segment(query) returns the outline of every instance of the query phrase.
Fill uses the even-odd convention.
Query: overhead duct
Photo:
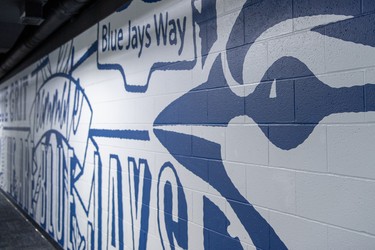
[[[24,11],[20,18],[20,23],[24,25],[39,25],[44,21],[43,14],[43,7],[44,3],[43,2],[33,1],[27,1],[25,2]]]
[[[72,17],[78,13],[83,7],[93,0],[66,0],[59,3],[58,7],[52,12],[34,34],[23,43],[13,49],[10,54],[0,66],[0,78],[2,78],[19,63],[34,49],[42,42],[61,26]]]

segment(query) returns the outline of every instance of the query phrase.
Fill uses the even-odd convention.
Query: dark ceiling
[[[21,40],[32,34],[52,9],[54,4],[59,1],[37,0],[1,0],[0,3],[0,63],[7,55],[7,54],[14,45]]]
[[[93,25],[119,8],[130,0],[0,0],[0,81],[2,82],[59,46]]]

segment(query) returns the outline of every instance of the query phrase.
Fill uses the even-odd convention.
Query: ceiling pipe
[[[92,0],[66,0],[59,3],[59,5],[52,13],[43,23],[34,34],[23,43],[13,49],[10,54],[0,66],[0,79],[2,78],[19,63],[31,52],[42,42],[67,21],[72,17],[77,14],[80,10]]]

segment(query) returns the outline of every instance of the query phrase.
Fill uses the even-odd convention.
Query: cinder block
[[[289,213],[295,214],[295,173],[292,171],[248,165],[247,170],[247,198],[251,204]]]
[[[327,132],[328,150],[328,166],[329,172],[337,174],[360,177],[375,179],[375,169],[373,164],[375,161],[375,156],[372,150],[375,144],[375,125],[350,125],[346,126],[328,126]]]
[[[290,0],[282,1],[272,0],[270,1],[263,1],[249,6],[244,9],[245,35],[245,42],[250,43],[254,42],[260,37],[260,39],[264,39],[277,36],[291,32],[292,32],[292,1]],[[269,29],[276,25],[278,25],[277,28]]]
[[[373,194],[375,189],[375,182],[329,175],[301,173],[297,171],[296,176],[296,211],[299,216],[333,225],[367,233],[374,234],[375,230],[375,219],[372,215],[373,208],[375,207],[375,199]]]
[[[363,1],[362,9],[363,7],[363,11],[364,13],[369,12],[374,12],[375,10],[375,2],[372,0],[363,0],[362,3]]]
[[[223,164],[225,168],[225,174],[226,172],[227,176],[222,176],[224,172],[224,171],[217,171],[217,164],[210,164],[209,167],[209,176],[210,182],[219,180],[223,180],[222,183],[224,183],[224,180],[228,177],[229,177],[231,181],[236,188],[241,194],[244,197],[246,197],[246,170],[247,166],[245,164],[241,164],[230,162],[225,162],[224,160]],[[238,197],[234,195],[229,195],[227,198],[234,200],[238,199]],[[209,186],[209,191],[214,194],[218,192],[212,188],[214,187]]]
[[[202,31],[199,33],[202,39],[203,44],[202,45],[204,55],[225,50],[225,48],[232,48],[244,44],[244,35],[243,16],[241,12],[235,11],[236,12],[231,12],[224,15],[217,16],[217,18],[208,20],[201,24],[203,27]],[[230,36],[230,39],[227,38]]]
[[[279,59],[285,57],[292,57],[299,60],[299,63],[295,63],[291,68],[291,65],[287,67],[279,67],[272,71],[272,75],[268,76],[273,79],[278,78],[294,78],[306,76],[314,74],[317,75],[325,72],[324,56],[325,52],[324,44],[325,36],[316,32],[306,31],[304,32],[300,32],[270,40],[268,43],[268,64],[270,68]],[[289,61],[285,60],[283,61],[286,63]]]
[[[204,25],[206,30],[205,40],[206,42],[206,51],[203,51],[203,55],[205,55],[215,51],[211,51],[211,49],[213,45],[217,40],[218,36],[217,23],[217,19],[212,19],[205,21]],[[202,41],[204,41],[203,39]]]
[[[216,127],[206,126],[193,126],[192,129],[192,155],[196,157],[216,159],[220,159],[225,160],[226,145],[225,141],[226,137],[226,129],[220,126]],[[217,152],[215,148],[211,147],[207,147],[203,144],[203,140],[206,141],[210,141],[219,144],[221,151]]]
[[[267,42],[257,42],[251,44],[243,62],[243,66],[241,67],[243,75],[243,81],[245,84],[252,83],[259,83],[266,75],[266,71],[268,68],[267,55],[268,51]]]
[[[351,231],[344,229],[333,227],[328,227],[328,249],[333,250],[338,250],[367,249],[373,249],[375,245],[375,237],[371,235],[368,235],[358,232]]]
[[[360,86],[365,84],[365,75],[363,70],[356,70],[354,71],[349,71],[330,74],[319,75],[317,76],[316,77],[325,84],[328,85],[333,88],[340,88],[345,87]],[[375,78],[374,81],[375,83]]]
[[[319,80],[333,88],[344,88],[348,87],[349,88],[353,86],[361,86],[365,84],[364,75],[364,71],[351,71],[349,72],[343,72],[318,76]],[[320,122],[328,124],[333,123],[355,123],[364,122],[365,120],[366,113],[361,112],[357,113],[351,112],[352,113],[346,112],[348,113],[343,113],[333,114],[326,117]],[[348,101],[346,97],[344,101]]]
[[[231,91],[229,87],[227,88],[223,88],[208,90],[207,97],[207,117],[209,124],[227,124],[233,117],[240,116],[244,114],[244,99],[239,97]],[[203,117],[204,109],[198,113],[196,109],[194,112]],[[201,106],[204,107],[203,101]],[[199,97],[202,99],[205,97]],[[201,101],[200,99],[196,101]]]
[[[268,165],[268,141],[261,130],[257,125],[234,125],[230,124],[227,129],[226,134],[226,157],[227,161],[228,161],[257,164],[262,165]]]
[[[139,95],[144,96],[148,96],[146,97],[165,95],[175,93],[185,93],[191,89],[195,87],[198,82],[193,82],[193,70],[183,70],[179,71],[179,74],[176,74],[175,70],[168,70],[166,66],[156,71],[151,75],[150,82],[147,92]],[[174,66],[176,68],[181,67],[178,65],[183,65],[183,63],[175,63]]]
[[[165,95],[155,96],[154,99],[153,113],[154,111],[153,117],[157,117],[165,108],[169,106],[172,101],[177,99],[182,95],[180,94],[171,94],[169,95]],[[171,123],[170,120],[175,121],[177,124],[179,113],[179,111],[177,107],[172,109],[174,110],[169,110],[168,114],[168,118],[169,120],[162,121],[159,123]]]
[[[287,123],[295,121],[295,105],[294,82],[290,80],[276,80],[278,81],[266,82],[262,82],[256,86],[254,92],[245,99],[245,108],[246,114],[259,124],[268,124]],[[270,97],[274,89],[274,97]]]
[[[277,147],[271,143],[269,145],[269,160],[271,166],[276,166],[285,168],[311,171],[320,172],[327,172],[327,160],[326,153],[327,155],[326,134],[326,126],[322,125],[317,125],[311,134],[302,144],[295,148],[290,150],[283,150]]]
[[[309,249],[313,250],[318,249],[327,249],[327,226],[320,223],[315,222],[294,216],[289,215],[277,212],[270,211],[270,224],[288,248],[292,250],[304,249],[305,250]],[[271,250],[274,245],[271,238]]]
[[[193,239],[191,240],[189,240],[189,248],[194,249],[202,249],[205,247],[203,246],[204,238],[203,227],[189,221],[188,223],[189,235],[189,239]]]
[[[253,206],[248,204],[232,201],[226,203],[226,210],[225,217],[228,219],[227,224],[228,228],[224,229],[222,227],[221,231],[215,231],[233,239],[237,238],[241,241],[242,247],[245,244],[243,243],[253,245],[253,240],[259,248],[264,249],[268,249],[269,243],[269,225],[264,222],[269,220],[268,210]],[[240,249],[239,248],[227,247],[223,249]],[[244,228],[250,229],[252,233],[249,235],[248,231]]]
[[[365,83],[368,84],[375,84],[375,68],[370,68],[365,70]],[[375,112],[371,111],[370,112],[366,112],[364,115],[367,122],[375,122]],[[373,91],[366,93],[366,97],[369,96],[370,94],[373,95]],[[366,98],[367,102],[371,103],[373,99],[368,99]],[[368,90],[371,89],[367,87],[364,89]],[[366,106],[366,110],[369,110],[369,107]]]
[[[375,14],[371,14],[327,25],[325,29],[325,63],[327,72],[348,70],[369,67],[373,67],[375,63],[372,59],[375,55],[375,48],[374,50],[375,43],[373,26],[375,25]]]
[[[177,156],[179,160],[185,161],[189,161],[191,158],[193,163],[196,168],[194,174],[183,166],[178,163],[173,163],[178,172],[178,176],[184,189],[189,189],[192,191],[198,191],[204,193],[208,193],[208,185],[206,181],[204,181],[208,179],[208,166],[209,162],[205,159],[200,159],[188,157]],[[186,199],[191,199],[187,195],[186,193]]]
[[[226,50],[225,62],[223,62],[224,66],[225,67],[223,67],[226,72],[226,74],[231,76],[235,82],[228,81],[229,86],[230,85],[236,85],[240,84],[247,83],[247,81],[245,81],[245,77],[247,70],[244,71],[245,68],[248,68],[247,64],[244,63],[244,61],[238,59],[244,54],[248,53],[249,47],[249,45],[244,45],[242,46]],[[267,59],[267,52],[265,51],[266,52],[261,55],[261,60],[263,61]],[[252,58],[252,60],[257,61],[258,57],[254,58]]]
[[[241,9],[247,1],[248,2],[250,1],[240,0],[226,0],[222,2],[224,3],[224,8],[225,12],[229,12],[235,10]],[[258,0],[254,0],[251,2],[260,1]]]
[[[227,41],[226,44],[226,49],[228,49],[236,47],[243,45],[245,41],[244,24],[244,17],[242,13],[233,12],[226,15],[222,17],[217,21],[221,23],[221,24],[225,24],[225,26],[232,26],[230,29],[230,34],[226,34],[222,33],[219,30],[219,35],[218,39],[222,41],[222,40]],[[223,27],[223,29],[227,29],[230,27]],[[228,39],[227,35],[230,35],[229,39]]]
[[[367,83],[371,84],[375,84],[375,68],[369,68],[365,70],[365,77],[364,82]]]
[[[332,88],[326,85],[314,76],[310,78],[307,78],[296,80],[295,86],[296,98],[295,102],[296,108],[296,119],[298,122],[309,123],[318,123],[328,116],[338,114],[349,112],[362,112],[365,110],[364,93],[364,86],[355,86],[348,88]]]
[[[150,118],[153,117],[154,111],[152,107],[154,102],[152,98],[143,98],[141,99],[124,99],[117,101],[110,102],[106,102],[95,105],[95,116],[93,116],[93,124],[97,121],[102,121],[103,117],[105,117],[106,123],[127,124],[149,124],[152,122]],[[122,108],[120,109],[113,109],[114,106]]]
[[[197,20],[194,20],[199,23],[214,18],[216,15],[216,1],[203,1],[201,5],[200,3],[200,8],[197,10],[200,10],[202,14],[200,15],[199,16]]]
[[[361,11],[361,0],[334,0],[330,1],[320,0],[311,1],[297,0],[293,2],[293,17],[296,18],[294,22],[294,26],[295,30],[299,30],[313,27],[322,24],[322,18],[325,23],[336,21],[338,15],[353,16],[359,15]],[[319,16],[319,18],[310,18],[314,16]]]

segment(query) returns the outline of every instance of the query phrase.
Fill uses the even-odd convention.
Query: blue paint
[[[212,161],[208,159],[204,159],[174,155],[171,153],[178,162],[188,170],[209,184],[220,193],[221,196],[225,198],[245,228],[254,244],[256,246],[262,249],[269,249],[269,240],[272,236],[277,247],[276,249],[287,249],[282,240],[278,237],[276,233],[268,223],[250,203],[243,197],[227,174],[221,158],[221,149],[220,145],[198,137],[195,139],[201,141],[196,145],[200,145],[200,149],[210,148],[216,154],[216,158],[221,160],[217,161]],[[153,129],[155,134],[159,140],[168,150],[172,148],[181,141],[184,141],[184,137],[189,136],[184,134],[157,129]],[[210,178],[202,173],[206,173],[210,170],[208,169],[215,170],[210,172]]]
[[[4,125],[3,130],[16,131],[26,132],[30,132],[30,127],[15,127],[5,126]]]
[[[118,241],[119,245],[118,244],[118,249],[123,250],[124,248],[124,231],[123,220],[125,219],[123,213],[123,202],[122,197],[123,199],[122,187],[123,189],[122,182],[122,167],[118,156],[111,154],[110,157],[110,162],[115,159],[116,163],[114,167],[110,165],[110,174],[109,185],[112,190],[112,192],[109,197],[112,195],[112,214],[109,216],[112,216],[111,233],[111,245],[117,248],[117,241]],[[117,201],[118,206],[116,212],[116,207],[115,205]],[[118,239],[116,242],[116,235],[118,236]]]
[[[224,88],[219,88],[226,83],[221,66],[221,60],[218,56],[213,65],[207,82],[190,91],[181,97],[174,101],[161,112],[155,120],[154,125],[187,124],[218,125],[223,124],[227,124],[233,117],[244,114],[244,99],[240,98],[231,91],[228,87]],[[222,99],[216,99],[210,95],[219,97]],[[214,113],[209,115],[209,111]],[[210,103],[207,101],[210,97]],[[218,111],[221,114],[218,116]],[[210,108],[207,106],[211,105]]]
[[[203,208],[204,212],[203,216],[204,226],[204,249],[220,249],[224,250],[231,249],[243,249],[238,237],[232,238],[228,232],[227,228],[230,224],[230,222],[225,215],[223,211],[208,198],[205,195],[203,198]]]
[[[93,229],[83,232],[79,225],[76,212],[76,207],[81,206],[84,212],[88,215],[90,204],[87,208],[74,183],[83,175],[84,162],[80,162],[69,142],[70,136],[77,133],[81,122],[81,105],[88,105],[86,107],[92,114],[92,109],[84,92],[78,80],[74,79],[70,74],[66,73],[70,68],[71,59],[73,59],[74,50],[66,48],[58,57],[58,62],[65,62],[67,65],[61,65],[61,72],[50,75],[43,76],[45,79],[41,85],[37,88],[36,97],[34,104],[34,123],[33,132],[37,132],[41,134],[39,138],[34,138],[32,154],[34,172],[38,170],[42,172],[32,184],[34,193],[33,194],[32,206],[35,210],[37,203],[40,202],[43,208],[41,224],[58,243],[62,245],[66,243],[66,237],[70,238],[68,243],[73,245],[73,249],[80,248],[85,248],[88,243],[83,234],[93,235]],[[47,202],[51,202],[54,197],[57,198],[60,205],[57,209],[58,213],[57,224],[58,231],[63,235],[59,237],[54,229],[52,221],[57,219],[52,216],[52,206],[46,215],[44,215]],[[58,177],[58,183],[54,183],[50,169],[56,167],[60,174]],[[49,88],[51,81],[58,78],[62,79],[59,86],[54,86],[53,91]],[[47,162],[47,156],[44,148],[51,148],[51,162]],[[51,190],[58,185],[59,189],[57,197],[54,192],[47,194],[45,190]],[[61,157],[57,166],[52,165],[54,155]],[[70,225],[64,225],[65,217],[69,217]],[[52,128],[61,129],[68,123],[72,126],[66,126],[65,130],[58,131]],[[75,197],[72,201],[67,201],[65,195]],[[64,204],[69,202],[69,210],[66,212]],[[47,226],[45,216],[50,216],[50,222]],[[91,124],[91,115],[87,120],[82,122]],[[42,160],[38,158],[39,151],[42,151]],[[90,188],[90,195],[92,195],[93,189],[93,181]],[[73,106],[72,111],[68,113],[68,107]],[[69,227],[68,235],[65,235],[66,227]],[[63,147],[68,151],[60,152]],[[73,155],[69,155],[69,151],[73,152]],[[75,92],[70,92],[73,87]],[[65,175],[70,172],[70,176]],[[52,149],[51,145],[56,147]],[[69,187],[65,185],[69,183]],[[23,129],[26,131],[30,129]]]
[[[255,41],[268,29],[286,20],[291,20],[292,18],[305,17],[317,15],[334,15],[359,16],[361,9],[361,5],[360,1],[344,0],[338,0],[328,1],[323,0],[311,1],[298,0],[292,3],[292,0],[283,1],[273,0],[256,1],[252,0],[247,0],[240,12],[231,31],[226,47],[226,51],[229,69],[234,79],[238,82],[242,84],[243,80],[242,72],[246,53],[239,53],[231,48],[239,46],[243,46],[242,50],[248,51]],[[328,36],[335,37],[344,40],[367,45],[374,46],[374,32],[369,32],[374,22],[374,16],[371,15],[342,21],[326,25],[327,30],[316,27],[311,29]],[[244,36],[244,41],[242,42]]]
[[[375,111],[375,85],[371,84],[360,86],[333,88],[320,81],[304,63],[293,57],[283,57],[272,64],[264,74],[260,84],[246,97],[239,97],[231,91],[223,74],[220,56],[218,56],[213,65],[207,81],[176,100],[164,109],[155,120],[154,126],[165,125],[191,125],[226,126],[235,117],[246,115],[253,119],[270,142],[281,149],[288,150],[295,148],[305,141],[322,119],[332,114],[351,112]],[[239,192],[226,173],[222,160],[220,145],[195,136],[167,131],[155,128],[154,133],[161,142],[180,164],[216,189],[229,203],[246,229],[257,248],[267,249],[271,247],[277,249],[287,249],[274,230]],[[247,1],[235,22],[226,46],[230,73],[237,82],[242,83],[244,59],[253,42],[266,30],[274,25],[292,17],[291,1],[284,2],[276,1],[262,1],[254,4]],[[375,19],[372,15],[330,24],[323,27],[314,27],[314,31],[325,35],[360,44],[374,46],[375,37],[369,30]],[[222,236],[226,234],[226,226],[205,217],[205,248],[212,248],[212,244],[220,243],[213,247],[218,250],[227,243],[221,239],[227,239],[230,244],[237,244]],[[318,9],[318,13],[333,14],[347,14],[359,11],[347,4],[345,9],[336,7],[337,3],[332,3],[329,7],[323,10]],[[317,9],[297,7],[293,10],[301,16],[314,15]],[[217,207],[205,200],[205,208],[220,217]],[[270,97],[271,88],[274,79],[276,79],[276,97]],[[220,237],[211,231],[221,228]],[[222,249],[237,249],[238,247],[229,246]],[[346,32],[354,29],[354,33]]]
[[[295,0],[293,3],[293,17],[300,17],[318,15],[328,15],[332,14],[337,15],[343,15],[350,16],[348,15],[356,16],[361,13],[361,0],[333,0],[329,1],[321,0],[308,1],[302,0]]]
[[[102,210],[102,199],[103,201],[102,194],[102,163],[100,157],[97,150],[96,150],[94,158],[98,159],[98,168],[97,166],[98,172],[98,186],[97,190],[98,194],[98,202],[97,207],[98,205],[98,211],[103,211]],[[100,233],[98,233],[98,238],[97,240],[98,244],[97,246],[98,250],[101,250],[102,248],[102,234]],[[98,229],[101,230],[102,228],[102,213],[100,212],[98,214]],[[95,148],[97,149],[98,147],[95,142]],[[93,248],[95,248],[95,245],[93,245]]]
[[[372,0],[364,0],[362,1],[363,3],[363,7],[362,5],[363,11],[363,12],[367,13],[371,12],[375,12],[375,2]]]
[[[174,249],[178,247],[184,249],[188,249],[188,222],[187,205],[184,191],[179,178],[176,170],[170,162],[165,162],[160,170],[158,178],[157,193],[158,224],[159,228],[159,233],[161,242],[163,249]],[[160,180],[162,174],[166,169],[170,169],[173,173],[175,178],[178,190],[176,195],[172,191],[171,183],[167,180],[164,184]],[[176,214],[177,211],[172,211],[173,203],[177,201],[172,197],[177,195],[178,209],[177,214],[178,218],[175,222],[172,217],[173,212]],[[161,232],[161,228],[164,224],[168,239],[164,239]],[[160,221],[160,213],[164,213],[164,221]],[[160,194],[162,191],[164,193],[164,197],[163,201],[160,200]],[[164,212],[160,207],[160,202],[164,203]],[[169,247],[165,246],[163,241],[167,240],[169,243]],[[174,242],[177,242],[178,246],[175,246]]]
[[[115,197],[113,194],[112,199],[112,212],[111,217],[112,215],[111,232],[111,245],[114,247],[116,247],[116,224],[115,226],[116,218],[115,201]],[[114,183],[112,183],[112,193],[114,193],[115,192],[114,187]]]
[[[36,68],[32,71],[31,76],[33,76],[40,72],[43,68],[50,64],[49,58],[48,57],[46,58],[42,61],[39,64]]]
[[[149,133],[147,130],[119,130],[99,129],[90,129],[89,133],[91,137],[102,137],[111,138],[124,139],[133,140],[148,141],[150,140]]]
[[[313,28],[312,30],[326,36],[336,38],[341,40],[369,46],[375,47],[375,32],[373,28],[375,24],[375,14],[370,14],[372,15],[368,15],[352,18],[350,19],[324,25]],[[350,32],[347,31],[350,30]]]
[[[70,214],[71,218],[69,228],[70,229],[69,232],[71,241],[70,242],[72,245],[72,249],[84,249],[86,244],[84,237],[83,237],[78,225],[77,219],[76,208],[74,203],[71,203],[70,206]]]
[[[241,84],[243,84],[243,66],[245,57],[244,57],[249,49],[249,45],[245,45],[229,49],[228,47],[226,53],[227,61],[231,63],[228,65],[230,73],[235,81]],[[255,60],[253,63],[256,64]],[[230,45],[226,46],[229,47],[229,46]]]
[[[358,86],[338,88],[333,88],[323,83],[298,59],[291,57],[283,57],[276,61],[266,72],[263,79],[266,79],[268,75],[278,78],[284,75],[283,71],[285,67],[299,70],[296,75],[303,74],[313,76],[294,81],[288,80],[276,80],[276,97],[272,98],[268,96],[271,90],[272,82],[267,80],[262,80],[251,94],[243,98],[239,97],[232,92],[229,87],[212,89],[213,86],[219,86],[218,82],[227,83],[222,72],[221,60],[218,56],[213,66],[207,82],[192,90],[173,102],[161,112],[154,122],[154,126],[176,124],[191,125],[195,124],[217,126],[227,126],[230,120],[238,116],[246,115],[252,118],[260,127],[266,137],[276,146],[284,150],[289,150],[295,148],[304,142],[312,132],[317,124],[324,118],[332,114],[348,112],[360,112],[373,111],[375,107],[373,99],[367,97],[365,107],[364,92],[369,97],[374,95],[375,89],[371,83],[364,86]],[[268,135],[267,125],[272,125],[272,136]],[[181,143],[177,143],[178,148],[184,147]],[[313,126],[297,126],[302,124],[308,124]]]
[[[243,50],[247,52],[250,48],[250,47],[263,32],[281,22],[292,18],[292,0],[279,1],[277,0],[269,0],[259,1],[255,4],[253,0],[247,0],[244,5],[239,14],[230,33],[228,41],[226,45],[228,66],[231,73],[236,81],[243,84],[243,77],[242,75],[244,62],[246,53],[239,53],[235,50],[230,50],[235,46],[242,46],[241,41],[243,41]],[[234,45],[232,41],[237,41]]]
[[[133,211],[133,206],[130,207],[131,211],[132,230],[133,244],[133,249],[135,249],[135,244],[136,240],[134,236],[135,236],[135,230],[139,230],[141,232],[138,241],[139,245],[138,249],[143,250],[147,248],[147,243],[149,223],[150,210],[149,206],[150,202],[151,187],[152,183],[152,178],[148,163],[146,159],[139,159],[138,165],[134,157],[128,157],[128,167],[129,185],[129,189],[130,203],[135,205],[135,211]],[[139,199],[140,194],[139,193],[140,188],[141,168],[144,168],[143,175],[143,179],[142,200]],[[133,165],[133,174],[135,199],[133,201],[131,180],[130,179],[132,175],[130,169]],[[134,216],[140,219],[140,229],[136,229],[135,222],[136,218]],[[139,213],[138,205],[141,201],[141,210]]]
[[[70,71],[71,72],[72,72],[78,68],[91,56],[95,53],[97,52],[98,44],[98,43],[96,40],[88,49],[80,58],[72,67]],[[72,58],[72,62],[74,58],[74,49],[73,47]]]
[[[216,0],[201,0],[201,10],[199,11],[193,7],[193,18],[199,27],[199,35],[201,42],[202,67],[205,63],[206,58],[207,57],[203,56],[208,54],[216,41],[218,37],[217,32],[217,25]]]

